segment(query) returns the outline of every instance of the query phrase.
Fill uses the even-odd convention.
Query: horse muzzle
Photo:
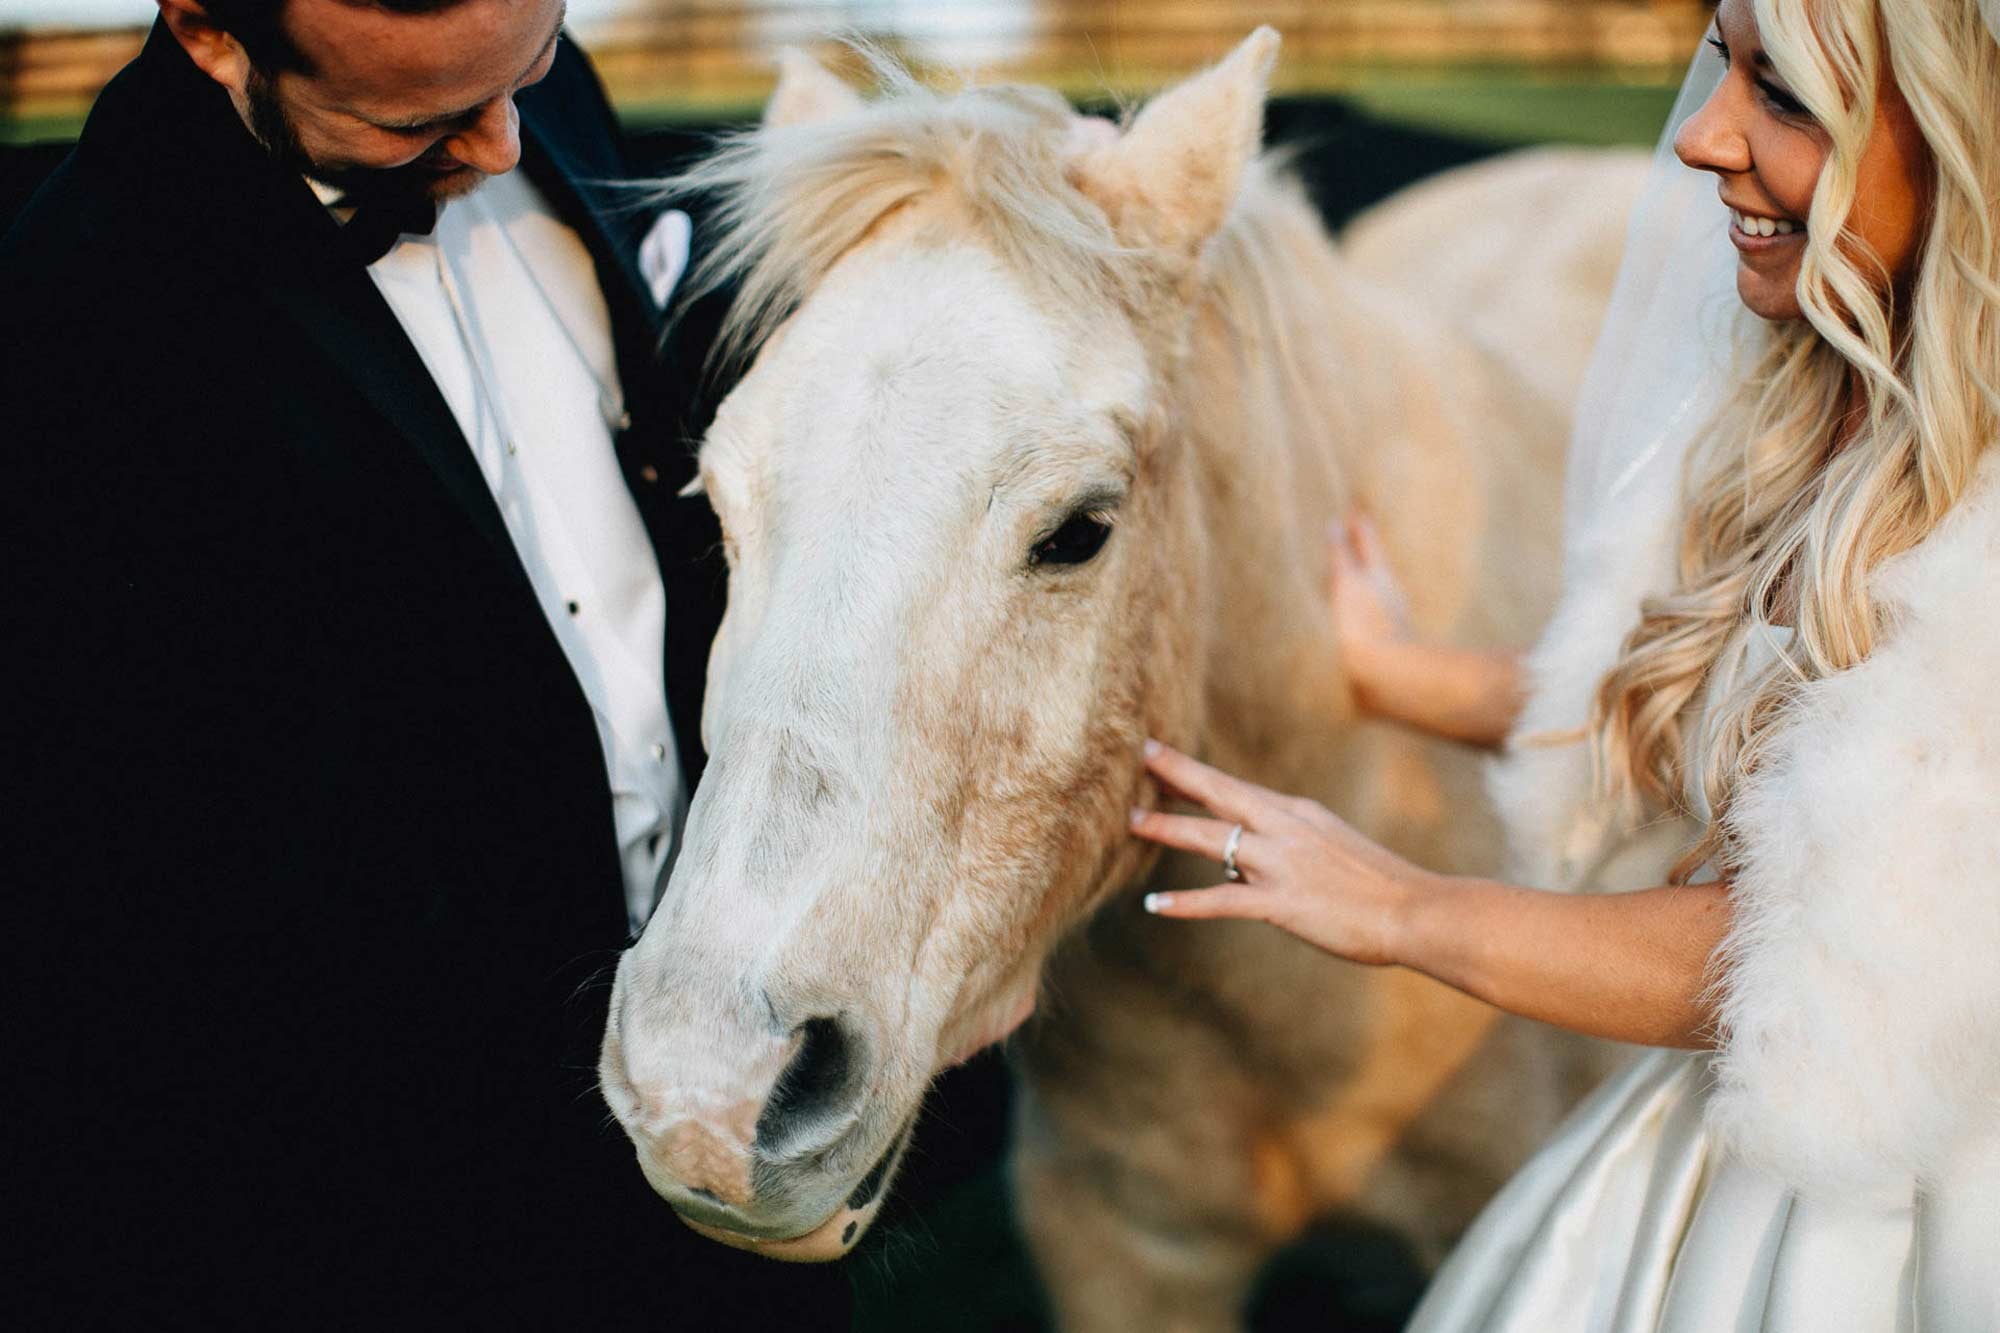
[[[677,1217],[692,1230],[706,1238],[772,1259],[790,1262],[826,1262],[844,1257],[867,1231],[877,1215],[889,1183],[906,1149],[915,1118],[894,1137],[886,1152],[824,1221],[802,1234],[778,1237],[762,1236],[690,1215],[694,1209],[677,1204],[673,1207]],[[722,1216],[722,1209],[703,1210],[712,1218]]]

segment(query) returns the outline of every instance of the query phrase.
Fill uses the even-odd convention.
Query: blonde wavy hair
[[[1805,318],[1759,329],[1739,351],[1740,381],[1688,463],[1676,590],[1648,600],[1596,697],[1588,731],[1601,783],[1613,797],[1685,812],[1696,783],[1712,813],[1699,841],[1673,870],[1678,883],[1709,862],[1725,873],[1738,862],[1726,818],[1737,782],[1758,766],[1775,722],[1804,685],[1866,659],[1884,628],[1870,592],[1871,571],[1929,534],[1966,488],[1981,452],[2000,432],[2000,46],[1984,26],[1976,0],[1754,0],[1762,41],[1777,71],[1826,131],[1832,144],[1812,200],[1797,295]],[[1899,290],[1847,229],[1885,61],[1931,153],[1931,201],[1914,277]],[[1738,653],[1750,619],[1788,610],[1798,630],[1791,652],[1702,696],[1716,665]]]

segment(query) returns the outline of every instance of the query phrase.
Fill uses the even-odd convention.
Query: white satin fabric
[[[1707,1058],[1699,1053],[1653,1050],[1597,1091],[1496,1198],[1440,1271],[1408,1333],[1993,1333],[2000,1325],[1990,1278],[2000,1242],[1988,1201],[2000,1193],[2000,1161],[1973,1167],[1938,1198],[1888,1206],[1802,1199],[1771,1178],[1719,1153],[1701,1125]]]
[[[1657,1049],[1645,1054],[1589,1097],[1491,1203],[1438,1274],[1406,1333],[2000,1333],[2000,1152],[1965,1164],[1962,1174],[1935,1194],[1898,1201],[1809,1200],[1721,1151],[1703,1126],[1707,1055]],[[1708,692],[1725,689],[1739,675],[1762,670],[1788,646],[1792,631],[1753,621],[1712,672]],[[1699,791],[1689,792],[1699,816],[1706,817]]]

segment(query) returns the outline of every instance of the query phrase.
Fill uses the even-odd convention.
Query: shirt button
[[[652,756],[656,762],[664,762],[666,755],[666,747],[662,744],[655,743],[651,748],[651,752]]]
[[[616,429],[622,432],[631,429],[633,418],[630,411],[622,411],[619,415],[616,422]]]
[[[639,467],[639,474],[642,480],[650,484],[658,483],[659,475],[657,468],[649,463]]]
[[[514,456],[518,454],[518,449],[514,440],[510,439],[506,442],[505,449],[507,455]]]
[[[574,600],[569,600],[566,603],[567,612],[572,616],[578,615],[580,611],[579,603]]]

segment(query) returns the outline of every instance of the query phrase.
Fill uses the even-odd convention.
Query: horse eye
[[[1029,565],[1075,565],[1087,562],[1099,552],[1110,535],[1111,525],[1095,513],[1081,512],[1072,515],[1054,531],[1036,542],[1029,554]]]

